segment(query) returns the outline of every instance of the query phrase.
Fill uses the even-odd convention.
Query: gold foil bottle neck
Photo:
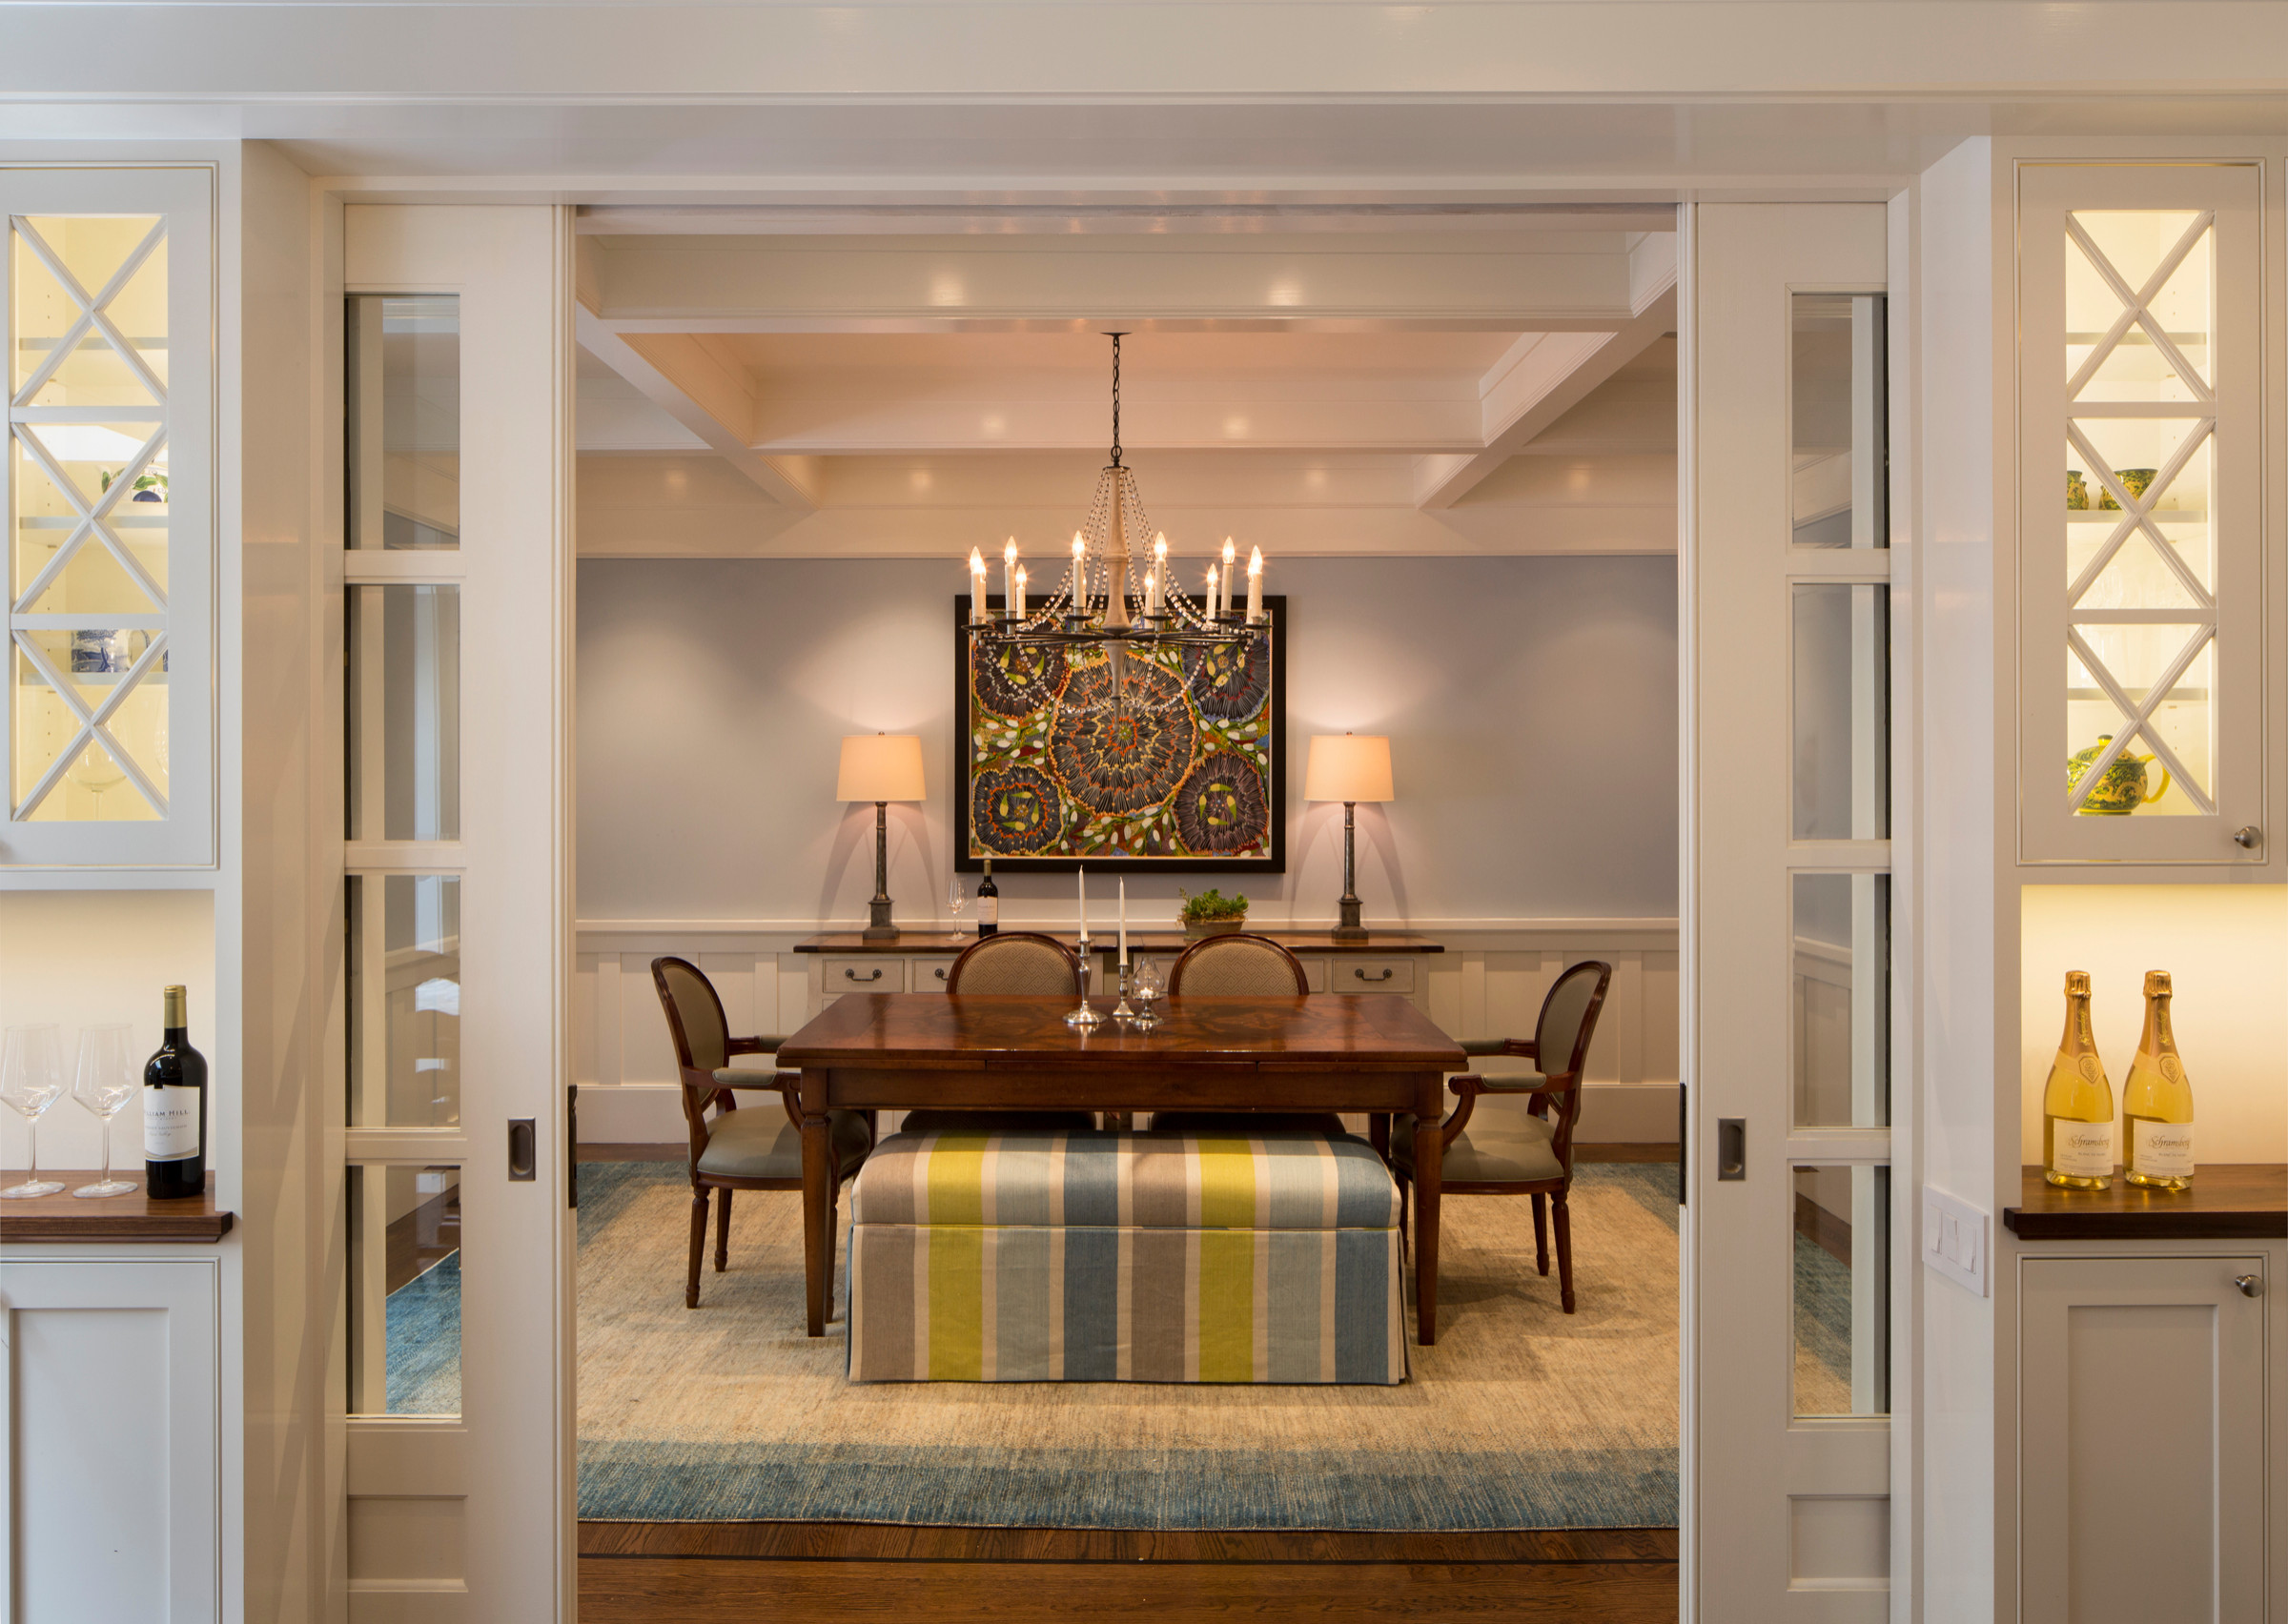
[[[2091,979],[2089,971],[2070,970],[2065,975],[2065,993],[2070,997],[2088,997],[2091,992]]]
[[[168,985],[163,992],[163,1026],[168,1029],[175,1029],[187,1026],[187,988],[182,985]]]
[[[2169,997],[2173,995],[2172,973],[2164,970],[2153,970],[2146,972],[2143,990],[2146,997]]]

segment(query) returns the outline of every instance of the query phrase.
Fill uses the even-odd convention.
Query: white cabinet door
[[[2266,1328],[2263,1258],[2253,1256],[2024,1259],[2020,1270],[2020,1426],[2021,1624],[2141,1624],[2161,1618],[2187,1624],[2260,1624],[2266,1615]],[[2235,1284],[2254,1279],[2254,1297]]]
[[[0,1266],[0,1540],[6,1541],[7,1617],[21,1620],[160,1620],[190,1624],[220,1618],[219,1264],[211,1257],[172,1261],[89,1257],[66,1260],[11,1260]]]
[[[0,874],[10,868],[182,868],[214,863],[214,597],[216,492],[213,169],[186,168],[0,170],[0,329],[5,335],[9,427],[0,491],[6,623],[0,664]]]
[[[2267,639],[2278,635],[2279,545],[2264,480],[2266,372],[2273,359],[2262,317],[2262,167],[2252,162],[2138,165],[2025,164],[2018,174],[2020,842],[2026,861],[2248,866],[2264,863],[2275,837],[2278,714],[2267,728]]]

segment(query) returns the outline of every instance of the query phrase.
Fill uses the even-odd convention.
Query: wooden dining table
[[[828,1111],[932,1107],[973,1109],[1304,1111],[1410,1115],[1416,1120],[1413,1224],[1419,1342],[1435,1343],[1441,1141],[1446,1074],[1466,1068],[1464,1051],[1408,999],[1390,994],[1254,997],[1189,996],[1161,1000],[1157,1025],[1146,1030],[1109,1019],[1113,999],[1094,1000],[1104,1024],[1084,1029],[1065,1025],[1076,1000],[1038,996],[856,993],[843,995],[778,1047],[778,1067],[800,1072],[808,1334],[822,1336],[829,1315],[834,1247]]]

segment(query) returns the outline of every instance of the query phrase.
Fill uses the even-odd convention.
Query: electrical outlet
[[[1982,1298],[1989,1294],[1989,1216],[1984,1211],[1940,1189],[1924,1187],[1922,1257],[1927,1266]]]

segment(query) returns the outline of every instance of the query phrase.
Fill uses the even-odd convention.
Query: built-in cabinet
[[[2266,1594],[2280,1588],[2281,1510],[2278,1495],[2281,1425],[2278,1370],[2282,1246],[2258,1242],[2141,1246],[2101,1255],[2023,1255],[2019,1261],[2019,1418],[2020,1624],[2140,1624],[2159,1618],[2253,1624],[2280,1615]]]
[[[2279,388],[2264,311],[2263,167],[2247,161],[2122,164],[2022,163],[2017,170],[2019,692],[2001,713],[2017,727],[2019,855],[2026,863],[2130,863],[2234,869],[2265,863],[2278,807],[2281,538],[2264,477],[2267,394]]]
[[[214,863],[215,302],[213,169],[200,167],[106,170],[0,168],[0,294],[9,404],[6,458],[0,461],[0,512],[5,514],[6,646],[1,691],[0,868],[198,868]]]

